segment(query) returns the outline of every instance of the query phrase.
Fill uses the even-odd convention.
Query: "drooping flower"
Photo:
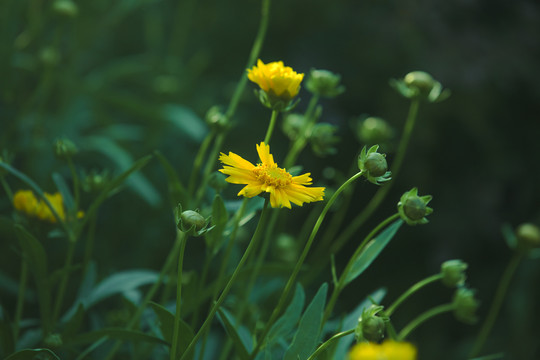
[[[297,205],[301,206],[305,203],[323,200],[325,187],[307,187],[313,183],[309,173],[298,176],[293,176],[284,169],[277,166],[270,151],[270,146],[262,142],[256,147],[261,162],[256,165],[231,152],[227,155],[222,152],[219,160],[224,164],[224,168],[218,171],[230,176],[225,180],[231,183],[247,185],[237,195],[251,198],[265,192],[269,194],[270,200],[270,205],[275,208],[280,207],[284,207],[291,208],[291,202]]]
[[[291,67],[285,66],[282,61],[273,62],[265,64],[259,59],[256,66],[251,69],[248,69],[248,79],[255,83],[257,83],[262,90],[275,96],[285,100],[289,100],[297,95],[300,88],[300,84],[303,79],[304,75],[303,73],[299,74],[294,71]]]
[[[359,343],[352,348],[349,354],[348,360],[416,360],[417,354],[417,350],[411,343],[405,342],[386,341],[381,344],[373,343],[367,343],[365,342]]]
[[[24,213],[30,217],[37,217],[38,219],[52,223],[58,222],[48,205],[42,200],[38,200],[37,198],[31,190],[18,190],[13,197],[13,202],[15,209]],[[65,220],[66,216],[63,198],[59,192],[52,194],[45,192],[44,195],[60,218],[60,219]],[[84,212],[80,211],[77,214],[77,218],[81,218],[84,216]]]

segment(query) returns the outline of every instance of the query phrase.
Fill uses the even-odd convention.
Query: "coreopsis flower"
[[[268,193],[270,198],[270,205],[275,208],[280,207],[284,207],[291,208],[291,202],[297,205],[301,206],[305,203],[323,200],[325,187],[307,187],[313,183],[309,173],[298,176],[293,176],[284,169],[279,167],[274,161],[269,145],[262,142],[256,147],[261,162],[256,165],[231,152],[227,155],[222,152],[219,160],[224,164],[224,168],[218,171],[230,176],[225,180],[231,183],[247,185],[237,195],[251,198],[262,193]]]
[[[259,59],[256,66],[247,70],[248,74],[248,79],[259,85],[261,91],[259,91],[259,98],[263,105],[275,110],[281,111],[288,110],[295,105],[290,102],[298,93],[300,89],[300,84],[303,80],[304,74],[295,72],[291,67],[285,66],[282,61],[273,62],[265,64]]]
[[[359,343],[352,348],[349,354],[348,360],[415,360],[417,357],[417,350],[411,343],[405,342],[386,341],[381,344],[373,343],[367,343],[365,342]]]
[[[48,205],[42,200],[38,200],[37,198],[31,190],[18,190],[13,197],[13,204],[16,210],[20,211],[31,217],[35,217],[41,220],[56,224],[57,220]],[[45,192],[44,195],[60,218],[65,221],[66,217],[62,195],[59,192],[52,194]],[[77,218],[81,218],[84,216],[84,212],[80,211],[77,214]]]

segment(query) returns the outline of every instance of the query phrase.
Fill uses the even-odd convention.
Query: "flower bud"
[[[84,175],[82,178],[82,187],[84,191],[89,192],[94,192],[96,193],[102,191],[105,187],[110,182],[111,178],[110,172],[106,169],[100,172],[96,170],[91,170],[89,174]]]
[[[407,98],[418,98],[426,100],[430,102],[438,102],[444,100],[450,96],[450,91],[446,89],[442,90],[442,85],[429,74],[422,71],[414,71],[407,74],[403,79],[397,80],[393,79],[390,81],[390,85]]]
[[[77,147],[76,146],[73,142],[68,139],[62,138],[64,139],[57,139],[54,144],[54,152],[57,157],[64,160],[70,158],[75,155],[78,151]]]
[[[374,152],[368,155],[365,163],[365,167],[369,174],[374,177],[378,177],[383,175],[387,172],[388,168],[387,162],[384,154]]]
[[[399,201],[397,205],[398,211],[402,219],[410,225],[423,224],[427,223],[428,221],[425,217],[433,212],[433,208],[427,207],[427,205],[431,200],[433,196],[429,195],[419,197],[417,188],[414,188],[409,191],[403,194]]]
[[[226,130],[230,125],[229,120],[225,114],[224,114],[219,106],[212,106],[207,112],[205,118],[207,124],[214,129],[220,131]]]
[[[536,225],[529,223],[524,223],[519,226],[516,230],[516,235],[518,246],[523,249],[528,250],[540,248],[540,229]]]
[[[225,189],[228,185],[228,181],[227,183],[225,179],[226,177],[221,173],[216,171],[216,172],[211,173],[209,177],[208,184],[211,187],[218,193]]]
[[[367,151],[365,145],[362,149],[358,159],[358,166],[364,176],[371,182],[377,185],[380,185],[380,183],[385,182],[391,180],[391,172],[387,170],[388,166],[385,158],[385,154],[376,153],[379,147],[378,145],[373,145]]]
[[[286,136],[291,140],[296,140],[300,135],[305,127],[307,122],[305,117],[301,114],[293,113],[287,113],[283,118],[282,129]]]
[[[319,95],[323,97],[332,98],[337,96],[344,92],[345,90],[344,86],[340,85],[341,76],[326,70],[311,69],[309,76],[306,82],[306,86],[307,90],[314,94]]]
[[[332,146],[338,142],[339,142],[339,137],[335,136],[336,130],[337,132],[337,127],[327,123],[318,123],[313,126],[311,134],[309,138],[312,148],[316,155],[323,157],[327,155],[334,154],[338,151]]]
[[[77,4],[70,0],[55,0],[52,6],[54,12],[62,16],[69,18],[75,18],[78,14],[78,8]]]
[[[193,227],[198,231],[205,227],[206,222],[206,219],[201,215],[198,212],[190,210],[186,210],[181,213],[180,217],[183,224],[186,228],[190,228]]]
[[[475,291],[473,290],[461,287],[456,290],[453,301],[454,309],[454,315],[456,319],[462,322],[469,324],[473,324],[477,322],[476,310],[479,306],[479,302],[474,298]]]
[[[466,276],[465,271],[469,265],[460,260],[449,260],[444,262],[441,266],[442,281],[444,285],[452,288],[462,286],[466,280]]]
[[[384,334],[386,329],[386,324],[390,318],[387,317],[376,315],[383,310],[383,306],[377,305],[372,304],[371,306],[363,310],[362,315],[359,319],[357,325],[355,329],[355,336],[357,341],[379,342],[384,338]]]
[[[356,126],[356,133],[360,142],[370,145],[378,144],[382,144],[388,141],[392,138],[393,134],[393,130],[392,129],[385,120],[379,117],[368,117],[364,119],[357,120]]]

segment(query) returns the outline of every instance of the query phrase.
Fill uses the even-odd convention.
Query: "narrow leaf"
[[[159,151],[155,151],[154,154],[160,162],[167,175],[169,192],[171,199],[171,204],[173,208],[177,206],[178,203],[182,204],[187,205],[188,198],[186,189],[181,182],[174,168],[170,163]]]
[[[68,212],[73,212],[75,208],[75,204],[70,190],[65,181],[59,173],[55,172],[52,174],[52,178],[57,188],[63,199],[63,203]]]
[[[319,289],[314,298],[305,311],[300,321],[299,326],[292,343],[285,354],[284,360],[306,360],[315,349],[320,340],[321,326],[328,286],[325,282]]]
[[[212,250],[214,254],[218,252],[222,244],[223,237],[223,233],[228,220],[228,213],[224,202],[222,198],[219,194],[216,194],[212,206],[212,224],[215,226],[212,230],[206,233],[205,239],[207,242],[207,246]]]
[[[282,339],[287,338],[300,319],[305,300],[305,294],[303,288],[300,283],[297,283],[293,299],[282,316],[274,323],[269,332],[267,338],[267,346],[269,347],[273,344],[278,342]]]
[[[349,283],[355,279],[366,270],[388,244],[394,236],[403,223],[403,222],[400,218],[383,230],[376,238],[371,241],[359,255],[355,261],[349,272],[346,276],[345,285]]]
[[[247,360],[250,358],[249,353],[252,349],[252,342],[249,333],[247,333],[247,329],[243,328],[243,335],[242,330],[234,320],[231,314],[227,312],[224,308],[220,307],[218,310],[218,318],[222,323],[227,333],[232,340],[236,350],[236,353],[241,360]]]
[[[98,330],[78,335],[77,335],[66,341],[66,344],[73,345],[85,344],[94,342],[106,337],[113,339],[124,340],[138,342],[145,342],[171,346],[168,342],[155,336],[149,335],[140,331],[126,329],[124,328],[105,328]]]
[[[172,343],[172,341],[174,330],[174,314],[164,307],[154,302],[150,302],[149,304],[156,314],[160,323],[160,329],[164,338],[167,342]],[[184,321],[180,318],[180,327],[178,335],[178,347],[179,353],[183,353],[187,348],[194,336],[194,332],[192,328]]]
[[[4,359],[7,360],[33,360],[38,358],[41,359],[48,359],[52,360],[53,359],[60,360],[60,358],[52,351],[48,349],[40,348],[42,349],[24,349],[17,352]]]

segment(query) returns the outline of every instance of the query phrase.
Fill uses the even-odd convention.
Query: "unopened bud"
[[[74,143],[68,139],[62,138],[64,139],[57,139],[54,144],[54,151],[56,156],[60,159],[66,159],[70,158],[75,155],[78,151],[78,149]]]
[[[453,301],[454,307],[454,314],[457,319],[462,322],[469,324],[473,324],[477,322],[476,312],[479,306],[479,302],[474,297],[476,291],[462,287],[461,287],[456,290]]]
[[[397,206],[400,217],[410,225],[423,224],[429,222],[425,217],[433,212],[433,208],[427,207],[427,204],[431,201],[432,197],[431,195],[427,195],[419,197],[417,188],[414,188],[409,191],[403,194]]]
[[[326,70],[322,70],[312,69],[306,82],[306,86],[307,90],[313,93],[324,97],[331,98],[336,96],[344,92],[345,90],[344,86],[340,85],[341,76]]]
[[[520,247],[526,250],[540,248],[540,229],[536,225],[529,223],[524,223],[519,226],[516,230],[516,236],[518,243]]]
[[[375,152],[368,155],[365,163],[365,167],[369,174],[374,177],[378,177],[383,175],[387,172],[388,168],[387,162],[384,154],[379,153]]]
[[[383,340],[386,328],[386,324],[389,319],[387,317],[376,315],[383,310],[383,307],[379,305],[372,305],[368,308],[362,311],[362,315],[359,319],[355,332],[356,339],[359,343],[360,341],[377,342]]]
[[[187,211],[182,212],[180,216],[180,217],[185,228],[189,228],[194,227],[196,231],[203,229],[206,224],[207,223],[205,218],[197,212],[195,211],[189,210],[185,210]]]
[[[469,265],[460,260],[449,260],[444,262],[441,266],[442,281],[444,285],[452,288],[455,287],[462,286],[466,280],[466,276],[465,271]]]

